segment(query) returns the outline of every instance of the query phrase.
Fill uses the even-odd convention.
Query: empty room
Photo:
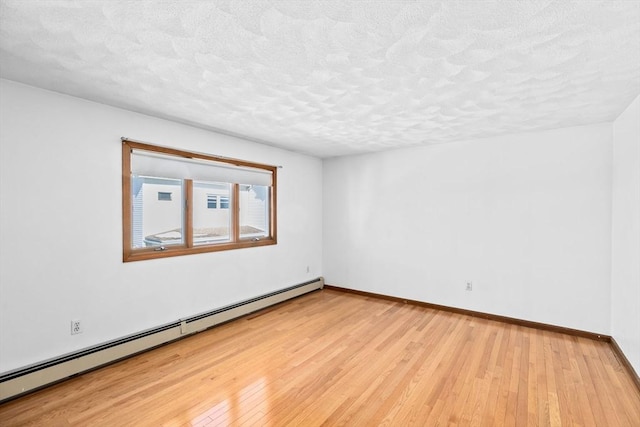
[[[326,0],[127,1],[113,0],[0,0],[0,426],[373,426],[640,426],[640,0],[506,0],[502,1]]]

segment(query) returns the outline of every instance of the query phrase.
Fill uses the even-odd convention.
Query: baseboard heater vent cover
[[[55,358],[5,373],[0,375],[0,403],[17,397],[84,372],[109,364],[195,333],[277,304],[324,287],[324,278],[319,278],[224,307],[179,320],[171,323]]]

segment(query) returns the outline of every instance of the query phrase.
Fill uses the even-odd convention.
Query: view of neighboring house
[[[184,205],[183,193],[184,189],[183,180],[137,176],[132,180],[133,214],[133,228],[132,235],[133,247],[160,246],[183,243]],[[195,203],[192,207],[194,240],[195,244],[207,244],[230,241],[230,220],[229,209],[232,202],[231,183],[220,183],[200,182],[194,181],[193,186],[193,199]],[[240,238],[258,238],[269,235],[268,207],[269,209],[268,188],[263,185],[239,185],[240,223]]]

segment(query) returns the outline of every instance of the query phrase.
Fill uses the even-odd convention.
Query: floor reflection
[[[249,425],[258,424],[264,426],[271,424],[266,419],[270,409],[270,405],[268,389],[268,380],[264,377],[259,377],[236,393],[230,395],[225,399],[217,403],[205,411],[191,418],[189,425],[196,427],[210,426]]]

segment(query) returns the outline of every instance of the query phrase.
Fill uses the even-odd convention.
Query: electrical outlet
[[[468,281],[470,282],[466,282],[466,291],[472,291],[473,286],[472,282]]]
[[[306,273],[310,273],[310,268],[308,265],[306,268]]]
[[[83,332],[82,324],[80,320],[71,320],[71,335],[74,335],[79,334]]]

